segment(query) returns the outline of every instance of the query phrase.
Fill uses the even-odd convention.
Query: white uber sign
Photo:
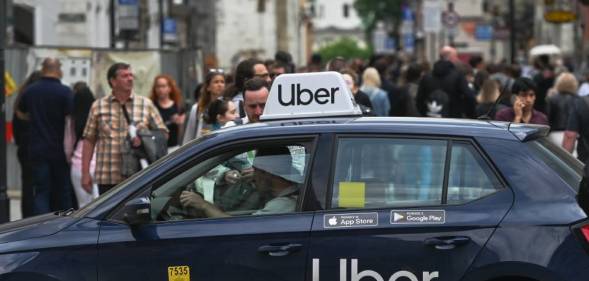
[[[361,110],[355,102],[352,94],[348,88],[340,73],[334,72],[315,72],[317,73],[284,74],[277,77],[272,86],[261,120],[286,119],[312,117],[341,116],[352,116],[361,115]]]

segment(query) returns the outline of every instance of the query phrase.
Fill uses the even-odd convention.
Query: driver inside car
[[[262,148],[257,151],[253,164],[253,184],[262,198],[265,198],[263,207],[252,214],[255,215],[285,213],[294,212],[297,204],[298,186],[302,181],[300,174],[293,166],[292,157],[288,148],[280,146],[281,147],[272,147]],[[180,203],[185,208],[203,212],[205,216],[211,218],[226,217],[230,216],[225,209],[204,199],[202,194],[184,190],[180,196]]]

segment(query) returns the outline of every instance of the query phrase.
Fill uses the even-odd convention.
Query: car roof
[[[523,141],[548,134],[549,128],[540,126],[515,124],[485,120],[402,117],[368,117],[362,116],[362,112],[348,86],[339,72],[329,72],[286,74],[278,76],[272,85],[267,98],[263,113],[259,118],[262,122],[220,132],[214,134],[232,136],[234,132],[240,131],[235,136],[239,138],[254,136],[272,136],[292,134],[342,133],[347,134],[373,134],[386,133],[414,135],[499,138]]]
[[[396,134],[472,137],[498,138],[503,139],[525,141],[536,137],[543,136],[547,133],[548,126],[528,125],[517,125],[507,122],[484,120],[438,118],[404,117],[355,117],[336,117],[289,119],[263,122],[228,128],[215,132],[228,137],[234,134],[239,138],[258,136],[329,133],[350,134],[362,133],[367,134],[391,133]]]

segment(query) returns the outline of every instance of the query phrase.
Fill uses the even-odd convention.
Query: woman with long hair
[[[370,99],[372,105],[373,111],[376,116],[388,116],[391,108],[391,104],[388,97],[387,93],[381,88],[381,84],[382,85],[380,76],[377,70],[373,67],[369,67],[364,70],[362,77],[362,85],[360,88],[361,91],[367,94]]]
[[[204,117],[211,103],[222,96],[225,89],[225,77],[223,71],[211,70],[206,76],[201,89],[201,93],[198,101],[199,102],[192,106],[182,144],[186,143],[193,139],[200,137],[204,133],[211,130],[211,125],[204,121]]]
[[[168,147],[173,147],[179,145],[179,139],[182,134],[182,131],[184,127],[185,117],[183,110],[182,94],[175,81],[170,75],[162,74],[155,77],[151,91],[150,98],[158,110],[169,131]]]
[[[29,75],[18,91],[18,95],[14,103],[13,128],[15,144],[17,145],[17,155],[21,170],[21,213],[23,218],[29,217],[34,215],[33,210],[33,189],[31,180],[32,178],[31,163],[29,159],[29,153],[28,148],[30,140],[30,123],[28,115],[18,110],[21,99],[25,89],[32,84],[41,78],[41,71],[35,71]]]
[[[84,129],[87,121],[91,106],[95,100],[94,96],[86,84],[78,82],[74,86],[73,109],[71,117],[71,125],[74,133],[73,152],[70,163],[71,163],[70,175],[75,195],[80,208],[86,205],[94,199],[98,197],[98,186],[94,183],[91,190],[84,189],[81,184],[82,172],[82,163],[83,145],[82,138]],[[94,176],[95,164],[95,155],[93,155],[90,166],[91,175]]]
[[[481,83],[481,89],[479,94],[476,99],[477,101],[477,105],[475,111],[476,116],[483,117],[487,117],[494,120],[496,112],[501,110],[507,106],[500,104],[496,104],[497,100],[501,94],[499,88],[499,82],[493,79],[487,79]]]

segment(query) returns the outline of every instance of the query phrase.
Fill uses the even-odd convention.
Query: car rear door
[[[309,234],[314,214],[310,212],[302,212],[302,196],[310,170],[314,147],[314,136],[283,139],[278,138],[250,140],[233,145],[228,143],[203,157],[198,157],[166,178],[136,196],[150,195],[152,222],[138,226],[130,226],[120,220],[121,215],[117,214],[102,224],[98,246],[98,280],[265,280],[299,281],[304,279]],[[250,157],[259,157],[254,151],[269,146],[288,147],[291,153],[293,173],[301,176],[300,192],[290,197],[299,201],[295,210],[277,214],[256,215],[246,208],[231,207],[226,203],[224,211],[232,216],[224,218],[191,217],[192,213],[173,204],[174,190],[183,191],[188,182],[206,199],[208,195],[213,204],[220,204],[217,190],[206,191],[207,188],[218,188],[219,176],[231,166],[244,165]],[[251,167],[242,167],[244,171]]]
[[[326,280],[460,280],[512,204],[513,195],[473,141],[466,139],[423,137],[339,135],[335,140],[333,171],[325,202],[326,210],[316,213],[311,234],[311,244],[308,263],[312,266],[307,277],[311,281]]]

